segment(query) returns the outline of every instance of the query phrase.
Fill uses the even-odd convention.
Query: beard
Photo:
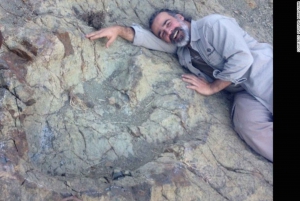
[[[189,42],[190,38],[190,32],[188,27],[182,20],[178,19],[177,19],[179,22],[181,26],[182,27],[179,27],[175,28],[169,38],[172,43],[178,47],[182,47],[186,46]]]

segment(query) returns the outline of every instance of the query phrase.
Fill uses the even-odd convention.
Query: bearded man
[[[131,42],[135,45],[142,46],[150,49],[162,51],[170,53],[177,53],[180,64],[191,71],[193,74],[183,74],[181,79],[189,84],[187,88],[194,90],[203,95],[212,95],[224,89],[234,93],[234,101],[231,114],[234,129],[247,144],[254,150],[269,160],[273,162],[273,49],[271,45],[266,43],[260,43],[244,31],[233,18],[228,17],[216,14],[209,15],[195,21],[174,10],[163,9],[154,13],[149,20],[149,26],[152,32],[144,29],[138,25],[133,25],[132,27],[118,26],[108,27],[86,35],[87,38],[93,40],[105,37],[108,39],[106,46],[107,47],[119,36]]]

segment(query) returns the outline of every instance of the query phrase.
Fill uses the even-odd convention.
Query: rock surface
[[[230,117],[231,96],[224,91],[209,97],[202,96],[186,88],[180,77],[184,72],[174,56],[134,46],[119,37],[109,49],[105,48],[105,39],[90,41],[83,36],[97,29],[115,24],[128,25],[138,23],[147,28],[147,20],[153,11],[164,7],[181,10],[196,19],[212,13],[218,13],[236,18],[240,25],[259,41],[273,43],[273,6],[270,1],[252,0],[188,0],[184,1],[128,0],[89,0],[83,1],[55,0],[1,0],[0,5],[0,142],[0,200],[84,200],[88,201],[101,200],[149,200],[153,201],[170,200],[273,200],[273,164],[251,150],[239,137],[232,128]]]

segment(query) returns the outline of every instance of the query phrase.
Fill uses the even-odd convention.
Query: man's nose
[[[169,36],[172,32],[171,28],[166,28],[166,32]]]

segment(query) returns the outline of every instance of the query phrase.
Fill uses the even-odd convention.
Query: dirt
[[[90,11],[89,12],[82,14],[78,14],[78,18],[82,20],[88,24],[90,26],[96,29],[97,30],[101,29],[104,23],[105,16],[103,12],[101,11],[96,12]]]

